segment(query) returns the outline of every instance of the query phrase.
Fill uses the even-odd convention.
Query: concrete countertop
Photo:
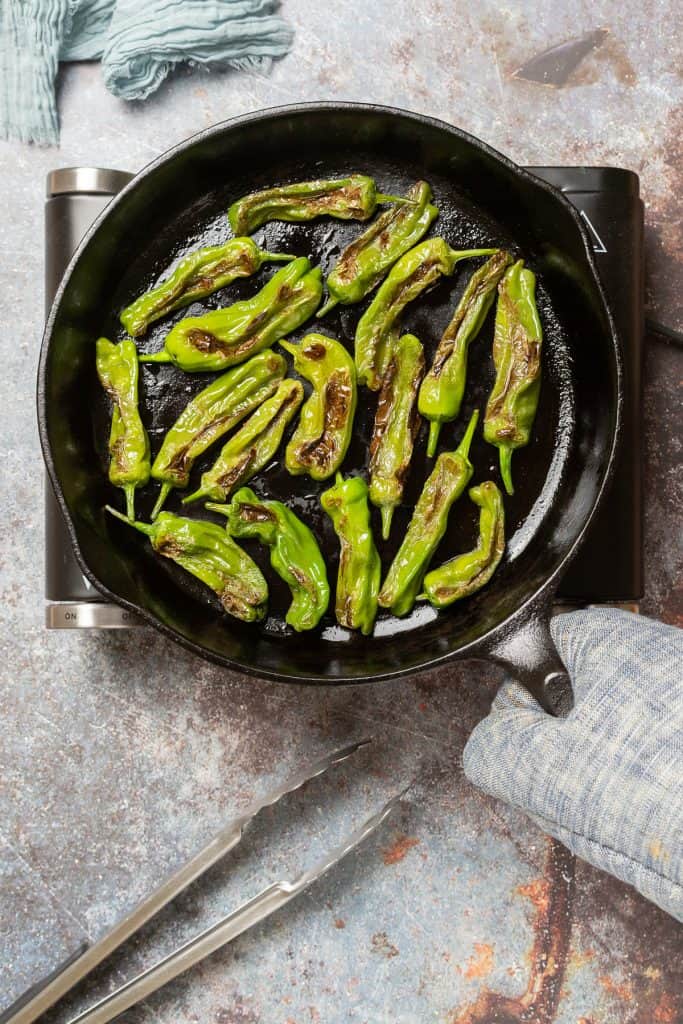
[[[235,812],[294,767],[368,730],[376,736],[374,747],[266,815],[234,856],[182,899],[72,1002],[49,1016],[56,1022],[219,916],[264,882],[304,864],[410,778],[417,780],[405,807],[380,834],[293,905],[183,977],[124,1019],[162,1024],[310,1024],[523,1021],[523,1002],[507,1006],[507,1016],[477,1015],[465,1009],[487,991],[520,997],[530,984],[530,951],[564,951],[560,1006],[537,1010],[539,1024],[674,1024],[681,1019],[680,928],[625,886],[574,859],[517,812],[473,790],[461,773],[461,749],[501,681],[496,668],[469,662],[404,681],[333,690],[275,686],[206,665],[153,633],[49,633],[43,628],[42,467],[34,413],[34,383],[42,320],[42,224],[45,174],[56,165],[93,164],[135,170],[201,127],[249,110],[308,99],[366,100],[406,107],[450,120],[523,163],[617,164],[637,171],[646,208],[648,314],[673,327],[683,329],[683,239],[680,214],[683,89],[675,0],[645,3],[479,3],[470,8],[440,2],[318,5],[289,0],[282,9],[297,31],[293,51],[268,75],[179,71],[145,104],[126,105],[105,92],[97,64],[71,66],[60,72],[61,149],[41,149],[0,142],[4,202],[0,220],[0,351],[3,367],[0,494],[5,535],[0,562],[0,645],[3,721],[0,748],[0,1010],[85,938],[94,939]],[[681,438],[680,351],[650,333],[645,362],[646,498],[646,614],[683,625],[680,457]],[[512,76],[515,70],[544,49],[600,27],[607,29],[563,86],[553,88]],[[548,899],[561,907],[557,935],[543,928]]]

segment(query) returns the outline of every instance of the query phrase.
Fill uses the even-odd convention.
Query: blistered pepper
[[[344,220],[368,220],[373,214],[378,204],[390,202],[405,203],[405,199],[377,192],[374,180],[366,175],[354,174],[345,178],[333,180],[317,180],[270,188],[244,196],[231,205],[228,212],[228,219],[235,235],[249,235],[265,223],[271,221],[306,222],[322,216],[329,216]]]
[[[425,576],[423,585],[425,597],[437,608],[445,608],[453,603],[478,591],[488,583],[501,561],[505,546],[505,520],[503,500],[500,490],[493,481],[487,481],[470,489],[469,497],[480,509],[478,545],[472,550],[456,556]]]
[[[220,526],[206,521],[180,517],[168,512],[162,512],[154,523],[148,524],[128,519],[107,505],[108,511],[149,538],[155,552],[171,559],[214,591],[228,613],[243,621],[250,622],[263,619],[267,608],[268,590],[266,582],[259,568],[253,561]]]
[[[260,249],[252,239],[245,237],[233,239],[222,245],[199,248],[182,259],[175,269],[155,287],[142,295],[122,311],[120,318],[122,325],[134,338],[144,333],[150,324],[171,312],[209,295],[237,279],[255,274],[264,262],[292,262],[296,257],[285,254],[273,254]]]
[[[328,607],[330,594],[325,564],[316,539],[311,530],[283,502],[260,499],[249,487],[244,487],[235,493],[229,505],[207,503],[206,508],[227,516],[226,529],[231,536],[237,538],[255,538],[269,548],[271,566],[290,588],[292,601],[286,615],[286,622],[297,631],[310,630],[316,626]]]
[[[334,339],[320,334],[309,334],[299,343],[282,341],[281,346],[293,356],[295,369],[313,385],[312,393],[302,408],[298,425],[286,449],[285,463],[288,471],[294,475],[308,473],[314,480],[324,480],[336,472],[344,458],[351,439],[357,396],[355,366],[353,360],[343,345]]]
[[[520,259],[506,273],[498,288],[493,350],[496,379],[487,404],[484,423],[484,439],[499,448],[500,471],[507,493],[512,495],[511,461],[513,450],[528,444],[540,395],[542,329],[535,301],[535,276]]]
[[[139,366],[135,344],[129,339],[116,344],[103,337],[96,341],[96,368],[101,383],[113,403],[109,443],[110,462],[109,471],[109,481],[124,491],[128,517],[134,517],[134,495],[136,488],[143,486],[148,482],[150,475],[150,448],[148,436],[141,420],[138,407],[138,388]]]
[[[379,390],[389,361],[392,347],[397,339],[397,320],[407,305],[435,283],[443,275],[452,275],[459,260],[495,253],[495,249],[454,250],[439,236],[419,243],[402,256],[393,267],[358,323],[355,339],[355,357],[358,381],[374,390]]]
[[[396,261],[423,237],[438,214],[437,208],[431,204],[432,192],[427,182],[419,181],[409,190],[406,198],[410,200],[412,205],[399,205],[384,212],[346,248],[327,279],[328,300],[316,315],[320,318],[339,303],[346,305],[359,302],[378,284]]]
[[[308,260],[302,256],[278,271],[254,297],[197,317],[184,318],[173,327],[166,337],[163,349],[156,354],[139,356],[141,362],[160,363],[172,362],[186,372],[221,371],[270,346],[305,322],[317,310],[322,293],[321,271],[317,267],[312,269]]]
[[[430,428],[427,455],[432,458],[436,451],[441,425],[457,418],[465,389],[469,345],[479,333],[494,300],[497,287],[512,259],[508,253],[502,250],[495,254],[472,275],[452,318],[441,338],[431,367],[422,384],[419,395],[419,413],[430,421]]]
[[[361,477],[350,477],[344,480],[338,472],[335,484],[321,495],[321,504],[329,516],[340,542],[340,556],[335,599],[335,612],[338,623],[349,629],[359,629],[365,635],[371,634],[377,611],[377,599],[381,575],[381,563],[373,538],[368,501],[368,486]]]
[[[400,338],[393,350],[379,396],[370,448],[369,474],[370,478],[369,496],[372,503],[381,510],[383,540],[388,539],[394,510],[401,500],[405,480],[412,455],[414,442],[420,423],[417,407],[417,394],[424,371],[425,363],[422,345],[414,335],[406,334]]]
[[[183,500],[183,505],[206,498],[219,502],[225,501],[236,487],[246,482],[271,461],[281,442],[287,425],[295,415],[303,399],[303,387],[299,381],[286,379],[279,384],[275,393],[260,406],[234,435],[226,442],[213,466],[201,476],[201,487]]]
[[[271,350],[257,354],[247,362],[224,373],[198,394],[186,407],[165,436],[161,448],[154,461],[151,472],[152,477],[163,484],[151,518],[155,519],[172,488],[187,488],[192,467],[198,457],[274,393],[286,373],[286,363],[283,357]]]
[[[478,411],[474,411],[460,445],[454,452],[443,452],[438,456],[433,470],[426,482],[416,505],[404,539],[389,569],[378,598],[380,606],[390,609],[397,617],[409,613],[419,593],[427,567],[445,533],[450,508],[463,492],[473,474],[473,466],[469,459],[469,450],[478,419]]]

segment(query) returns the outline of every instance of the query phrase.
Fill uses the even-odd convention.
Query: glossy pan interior
[[[543,670],[553,665],[544,616],[560,570],[578,545],[607,479],[617,439],[621,398],[618,344],[578,215],[558,193],[471,137],[438,121],[384,108],[355,105],[306,105],[259,113],[219,125],[186,142],[144,170],[112,203],[82,243],[57,297],[45,333],[39,375],[39,422],[45,457],[84,572],[98,589],[205,657],[264,676],[297,680],[358,681],[417,670],[455,654],[487,654]],[[231,200],[248,191],[280,182],[342,175],[355,170],[373,175],[383,192],[401,192],[420,176],[431,182],[440,214],[430,233],[443,235],[455,248],[503,245],[524,256],[538,277],[539,302],[545,333],[542,397],[531,446],[513,457],[515,497],[507,500],[508,542],[506,558],[490,584],[477,595],[439,614],[423,603],[402,621],[382,612],[370,639],[338,628],[330,612],[317,631],[301,636],[284,626],[287,592],[268,568],[271,608],[266,623],[250,627],[225,615],[213,597],[169,561],[153,556],[146,539],[103,513],[105,501],[121,505],[121,496],[106,481],[108,414],[94,370],[94,340],[101,334],[122,337],[117,313],[190,247],[220,241],[229,234],[225,212]],[[183,406],[213,375],[186,375],[171,366],[148,366],[141,373],[142,410],[154,451]],[[256,235],[267,248],[307,255],[326,270],[360,226],[327,219],[307,225],[269,224]],[[252,482],[257,491],[288,501],[315,528],[335,585],[338,544],[317,500],[324,485],[289,476],[275,463]],[[428,361],[473,265],[461,262],[459,270],[408,311],[404,326],[422,338]],[[471,352],[466,398],[458,421],[442,429],[441,448],[457,444],[473,407],[483,409],[492,378],[492,317]],[[169,325],[181,316],[252,294],[278,267],[272,266],[153,326],[139,344],[146,351],[160,348]],[[424,453],[427,427],[422,426],[402,509],[395,516],[390,543],[378,546],[386,566],[399,542],[429,466]],[[477,516],[466,496],[451,512],[449,531],[434,564],[475,542]],[[376,396],[362,388],[352,446],[343,471],[358,472],[365,467]],[[355,324],[366,303],[341,309],[294,335],[318,328],[352,345]],[[477,481],[497,476],[497,454],[478,436],[471,453]],[[137,499],[138,516],[147,518],[157,489],[151,484]],[[268,557],[256,545],[246,546],[264,567]],[[195,469],[196,478],[216,453],[215,448]],[[180,509],[177,492],[166,507]],[[189,514],[208,515],[195,505]]]

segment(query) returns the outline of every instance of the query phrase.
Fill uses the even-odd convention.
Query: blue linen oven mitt
[[[502,686],[487,717],[473,731],[463,753],[465,774],[476,786],[526,812],[542,830],[558,839],[579,857],[623,880],[679,920],[683,920],[683,631],[618,609],[592,608],[555,617],[551,625],[552,634],[573,683],[576,705],[565,720],[548,716],[530,694],[512,680]]]

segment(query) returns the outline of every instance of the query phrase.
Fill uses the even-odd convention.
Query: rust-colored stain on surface
[[[344,919],[340,918],[336,918],[338,919],[335,919],[334,924],[335,928],[339,929],[343,929],[346,927],[346,923]]]
[[[526,991],[519,997],[513,998],[485,989],[480,992],[476,1001],[462,1010],[453,1010],[448,1019],[448,1024],[522,1024],[552,1024],[556,1016],[569,950],[575,862],[574,858],[565,847],[553,839],[549,839],[544,878],[522,887],[518,891],[530,899],[536,909],[534,925],[534,939],[529,956],[531,969]]]
[[[398,835],[390,846],[382,850],[382,856],[383,862],[387,867],[403,860],[411,848],[419,845],[420,841],[416,838],[410,837],[403,835]]]
[[[490,974],[493,967],[494,954],[494,950],[491,945],[484,943],[474,943],[474,954],[468,958],[464,973],[465,978],[485,978]]]
[[[372,937],[372,951],[388,959],[399,956],[399,951],[395,945],[389,941],[386,932],[377,932]]]
[[[656,1005],[653,1012],[654,1020],[660,1024],[677,1024],[678,1017],[677,1016],[678,1010],[674,999],[670,994],[666,993],[661,996]]]
[[[631,1002],[633,999],[633,989],[629,982],[617,982],[608,976],[603,975],[598,978],[600,984],[608,994],[612,995],[624,1002]]]

